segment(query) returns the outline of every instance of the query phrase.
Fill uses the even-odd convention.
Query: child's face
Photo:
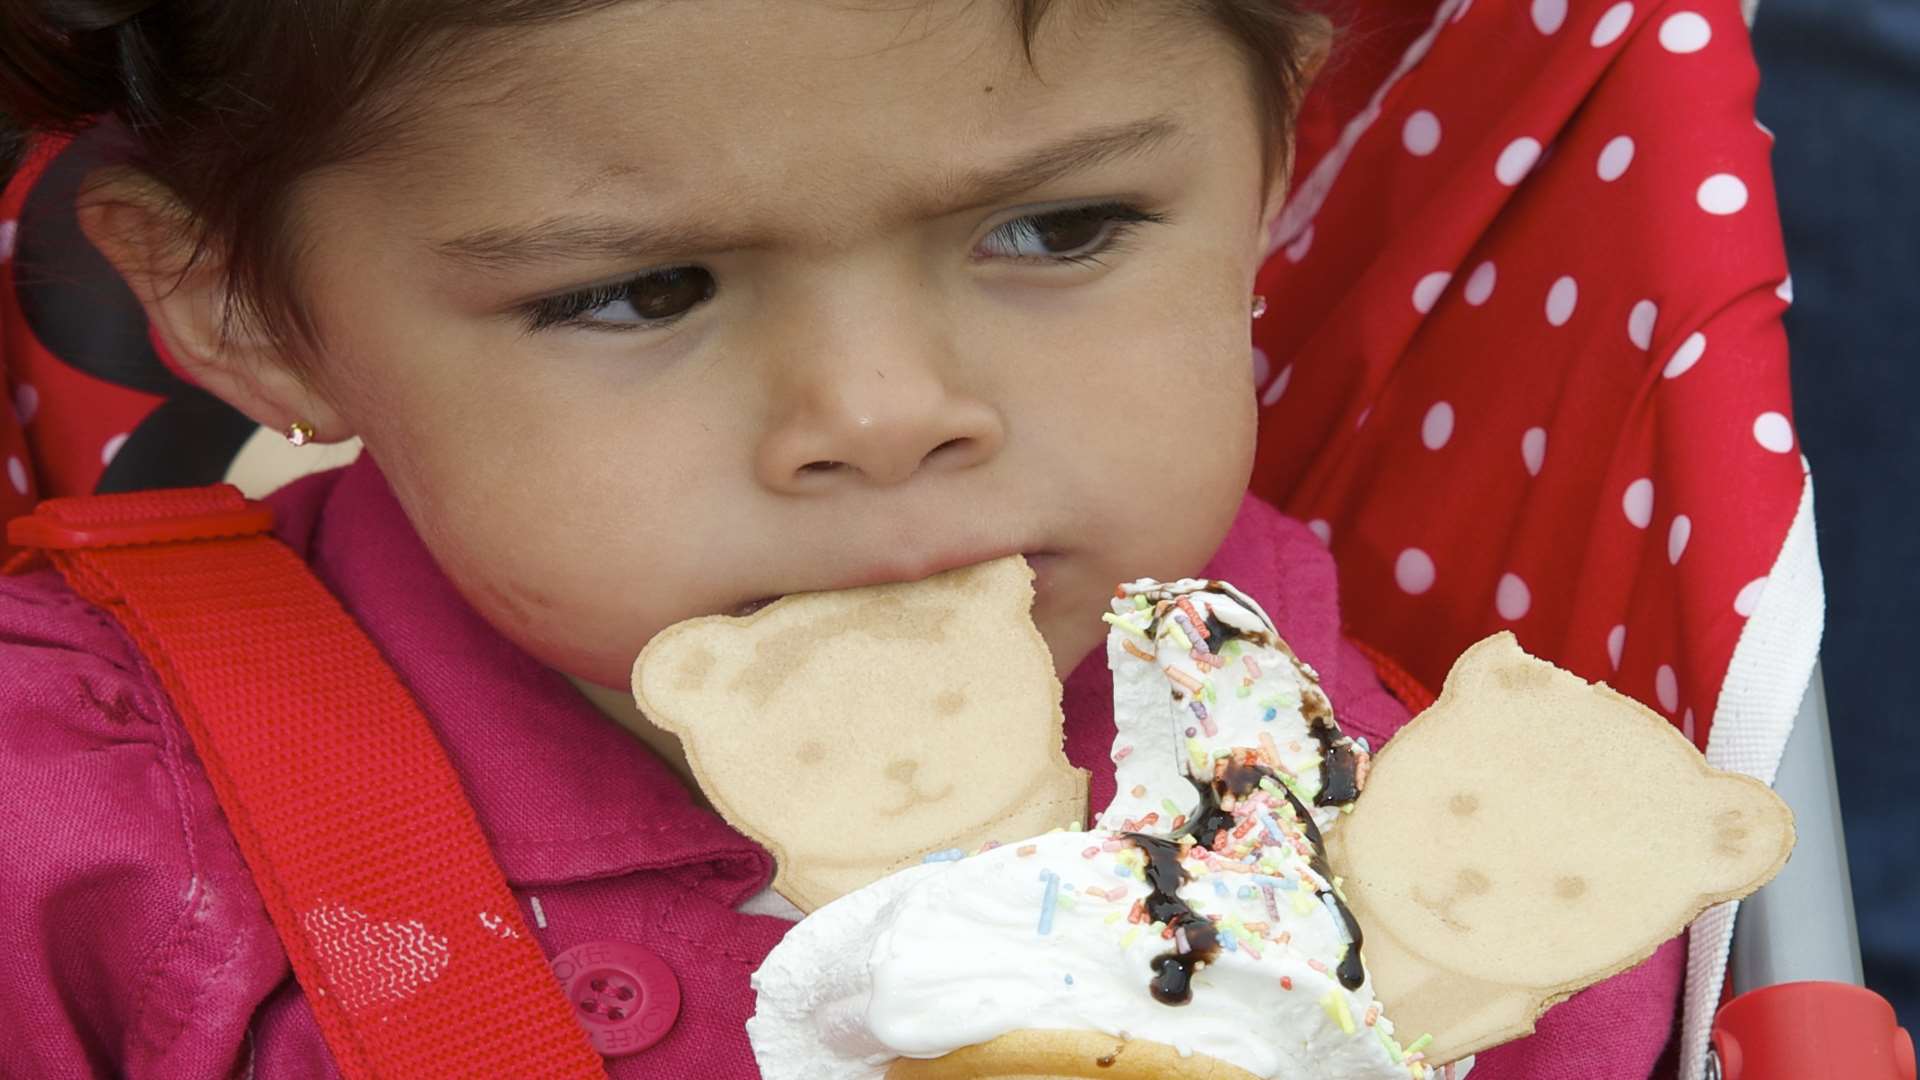
[[[305,295],[328,346],[314,388],[338,434],[362,434],[434,555],[479,612],[539,659],[578,678],[619,687],[649,636],[675,621],[794,592],[906,579],[1012,552],[1026,553],[1038,574],[1036,619],[1063,671],[1103,639],[1102,610],[1116,582],[1195,573],[1224,537],[1249,476],[1255,426],[1247,314],[1267,199],[1252,81],[1233,46],[1205,23],[1141,3],[1093,20],[1064,3],[1035,43],[1039,75],[1028,68],[1005,2],[918,2],[893,6],[786,0],[626,5],[511,36],[477,76],[439,93],[404,140],[363,164],[311,180],[297,206],[310,243]]]

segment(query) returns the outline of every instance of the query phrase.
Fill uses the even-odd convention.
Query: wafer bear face
[[[1632,837],[1636,858],[1626,859],[1602,846],[1570,843],[1533,802],[1481,784],[1437,784],[1428,795],[1420,816],[1435,825],[1433,848],[1409,868],[1422,878],[1396,903],[1376,903],[1374,913],[1448,969],[1492,982],[1544,987],[1557,986],[1648,952],[1717,896],[1745,892],[1754,879],[1770,874],[1778,849],[1774,807],[1762,801],[1766,791],[1728,777],[1700,778],[1700,785],[1725,785],[1731,806],[1711,812],[1705,820],[1681,825],[1675,821],[1676,805],[1658,797],[1642,797],[1629,809],[1596,794],[1596,787],[1633,784],[1627,762],[1607,762],[1585,775],[1568,778],[1563,797],[1575,803],[1595,799],[1577,815],[1579,832],[1597,835],[1603,831]]]
[[[1791,815],[1774,793],[1752,779],[1714,770],[1667,721],[1639,703],[1525,654],[1505,632],[1476,644],[1456,662],[1440,700],[1382,748],[1354,814],[1333,834],[1331,856],[1367,936],[1366,956],[1378,992],[1399,1023],[1434,1032],[1437,1061],[1523,1035],[1546,1005],[1637,962],[1712,903],[1749,893],[1779,869],[1793,843]]]
[[[1085,811],[1085,775],[1065,766],[1057,688],[1047,648],[1029,622],[982,617],[977,591],[990,588],[1023,621],[1032,593],[1024,564],[1004,560],[937,576],[924,582],[787,598],[745,618],[705,618],[674,626],[654,640],[635,667],[635,695],[652,720],[680,735],[703,787],[729,821],[774,848],[786,878],[813,875],[807,893],[840,892],[942,847],[1023,836],[1077,820]]]

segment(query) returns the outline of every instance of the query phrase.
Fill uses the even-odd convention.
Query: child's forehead
[[[642,0],[531,29],[497,33],[452,47],[473,49],[468,77],[439,81],[418,100],[405,163],[416,182],[470,186],[480,173],[493,194],[564,198],[643,190],[662,200],[751,197],[757,188],[790,193],[814,183],[834,189],[940,182],[963,163],[1004,159],[1049,141],[1101,127],[1141,124],[1206,108],[1206,82],[1229,84],[1251,116],[1251,93],[1234,48],[1198,18],[1169,19],[1158,5],[1058,4],[1034,39],[1030,63],[1010,0],[913,0],[903,3],[849,3],[832,0]]]

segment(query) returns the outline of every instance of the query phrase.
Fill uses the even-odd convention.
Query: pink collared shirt
[[[329,1077],[338,1075],[181,724],[139,654],[111,620],[75,597],[51,570],[0,580],[0,1040],[0,1077]],[[548,956],[594,940],[638,943],[667,963],[679,982],[683,1006],[670,1032],[650,1050],[606,1060],[611,1077],[663,1079],[755,1076],[743,1027],[754,1006],[747,978],[791,923],[738,909],[764,889],[773,868],[766,852],[696,805],[669,769],[559,677],[506,641],[470,609],[432,562],[370,458],[296,483],[273,496],[280,538],[302,554],[378,645],[435,726],[528,922]],[[1379,745],[1406,717],[1341,634],[1331,558],[1310,531],[1249,496],[1207,574],[1232,581],[1263,604],[1297,653],[1318,669],[1347,730]],[[1484,1057],[1476,1077],[1643,1076],[1666,1039],[1679,979],[1679,953],[1669,946],[1650,963],[1581,996],[1549,1016],[1540,1036]],[[1067,755],[1092,773],[1092,805],[1112,797],[1110,682],[1097,651],[1066,683]]]

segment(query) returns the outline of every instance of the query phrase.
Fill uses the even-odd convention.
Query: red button
[[[550,965],[596,1050],[606,1056],[624,1056],[649,1048],[663,1038],[678,1016],[681,993],[675,976],[667,964],[647,948],[625,941],[594,941],[571,948],[552,960]]]

